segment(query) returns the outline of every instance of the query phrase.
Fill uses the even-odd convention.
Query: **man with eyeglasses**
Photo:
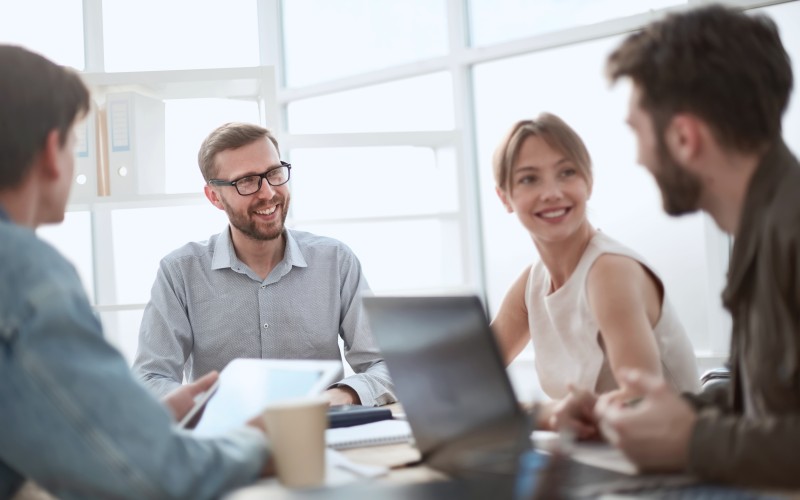
[[[206,183],[204,190],[209,201],[228,215],[229,226],[205,242],[189,243],[163,258],[143,317],[134,369],[150,389],[163,395],[179,387],[184,377],[190,381],[222,368],[235,358],[308,359],[340,359],[338,340],[343,339],[345,358],[356,373],[325,391],[331,404],[383,405],[396,401],[387,369],[368,328],[360,296],[369,289],[356,256],[346,245],[334,239],[285,228],[290,199],[288,186],[292,165],[280,160],[277,139],[266,129],[253,124],[229,123],[214,130],[203,142],[197,158]]]

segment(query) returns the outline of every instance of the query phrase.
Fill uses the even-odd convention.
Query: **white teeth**
[[[264,210],[257,210],[256,213],[262,215],[270,215],[276,211],[277,206],[275,206],[270,209]]]
[[[541,213],[541,217],[546,218],[556,218],[564,215],[567,211],[566,207],[565,209],[556,210],[556,211],[543,212]]]

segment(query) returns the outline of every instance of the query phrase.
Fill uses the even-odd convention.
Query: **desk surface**
[[[580,497],[594,498],[621,499],[642,498],[636,494],[646,490],[686,487],[696,483],[690,476],[676,474],[668,475],[636,475],[636,469],[619,451],[604,443],[580,443],[575,445],[570,455],[573,460],[584,464],[626,474],[622,480],[579,488]],[[419,461],[420,454],[412,443],[357,448],[339,451],[354,463],[389,467],[388,474],[372,479],[366,479],[351,472],[328,466],[325,488],[334,488],[371,481],[383,485],[405,485],[442,480],[448,478],[445,474],[421,464],[409,466],[405,465]],[[268,478],[250,486],[235,491],[225,498],[229,500],[288,499],[296,500],[302,491],[292,491],[281,486],[275,478]],[[537,449],[552,449],[554,434],[536,431],[533,436],[534,444]],[[699,486],[697,493],[687,489],[688,498],[713,498],[701,496],[709,491],[716,496],[720,491]],[[771,494],[769,498],[800,498],[800,494],[782,492]],[[748,497],[748,492],[740,492],[745,496],[735,496],[735,498],[762,498],[757,494]],[[402,412],[398,405],[391,405],[395,414]],[[314,498],[319,498],[320,491],[316,490]],[[617,494],[618,491],[628,491],[629,494]],[[740,493],[735,490],[727,490],[734,493]]]

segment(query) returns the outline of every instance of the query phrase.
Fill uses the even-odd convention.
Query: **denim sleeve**
[[[337,384],[349,386],[358,394],[362,405],[369,406],[383,405],[395,402],[394,386],[385,363],[372,336],[363,306],[362,294],[370,291],[369,286],[361,270],[360,263],[354,254],[348,250],[340,264],[342,268],[341,303],[342,304],[340,334],[344,342],[344,357],[356,373],[344,379]]]
[[[171,266],[165,258],[161,263],[151,291],[151,298],[145,309],[140,327],[138,347],[133,366],[134,373],[156,396],[164,396],[181,385],[184,377],[184,367],[193,346],[193,332],[186,312],[186,301],[179,266]]]
[[[123,357],[103,339],[100,326],[78,286],[64,286],[64,281],[78,283],[77,278],[64,274],[30,287],[0,307],[0,433],[0,462],[61,498],[214,498],[231,489],[255,480],[262,469],[267,455],[266,440],[257,430],[246,428],[214,439],[196,439],[189,432],[178,429],[167,409],[133,378]]]

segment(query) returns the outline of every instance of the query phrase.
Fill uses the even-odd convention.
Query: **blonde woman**
[[[555,115],[543,113],[537,119],[520,121],[514,125],[497,149],[493,163],[497,194],[507,211],[515,214],[530,235],[540,260],[526,269],[510,288],[492,324],[505,361],[508,365],[531,339],[534,347],[536,369],[542,389],[553,400],[538,406],[537,423],[540,428],[553,429],[568,425],[582,438],[592,438],[598,433],[593,411],[597,393],[634,401],[637,395],[625,393],[617,381],[622,370],[633,368],[661,377],[679,391],[696,391],[699,385],[696,361],[688,338],[665,294],[663,283],[639,255],[592,226],[586,215],[586,205],[591,195],[593,182],[590,156],[582,140],[572,128]]]

